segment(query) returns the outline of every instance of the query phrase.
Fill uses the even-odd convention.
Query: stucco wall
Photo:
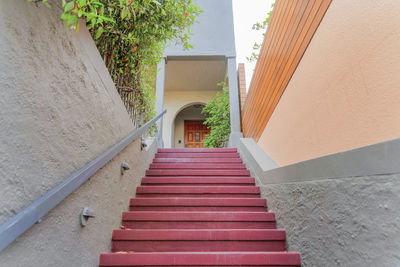
[[[258,143],[280,166],[396,138],[400,136],[400,77],[398,73],[400,69],[400,30],[399,26],[400,2],[396,0],[383,1],[379,0],[350,1],[333,0],[277,106]]]
[[[169,91],[165,91],[164,100],[164,108],[167,112],[163,120],[163,139],[165,148],[171,148],[174,141],[174,132],[175,128],[174,124],[175,118],[178,113],[185,108],[194,104],[205,104],[209,102],[212,98],[216,96],[217,90],[201,90],[173,91],[167,90]]]
[[[90,36],[84,26],[76,35],[72,29],[66,29],[60,19],[61,11],[57,1],[51,1],[52,9],[24,1],[0,1],[0,122],[0,152],[0,224],[9,218],[63,180],[76,170],[128,134],[134,128],[100,56]]]
[[[28,205],[132,131],[133,126],[103,62],[88,32],[82,24],[77,35],[73,30],[65,28],[60,18],[61,12],[60,1],[50,1],[52,9],[24,1],[0,0],[0,196],[0,224],[5,221]],[[139,141],[136,141],[55,209],[38,224],[34,226],[0,254],[0,266],[89,266],[97,264],[98,253],[109,250],[111,230],[119,225],[121,211],[127,209],[129,199],[155,150],[141,153]],[[79,228],[78,214],[83,206],[92,207],[97,215],[86,228]],[[124,176],[120,176],[120,163],[125,160],[130,163],[132,170]]]
[[[287,243],[289,251],[300,251],[303,266],[380,266],[385,267],[400,266],[400,259],[399,255],[400,247],[400,212],[398,208],[400,204],[400,174],[363,177],[352,177],[293,183],[261,185],[262,197],[267,198],[268,208],[276,213],[278,228],[285,228],[287,233]]]
[[[41,223],[35,225],[21,236],[8,247],[0,253],[0,267],[20,266],[33,267],[39,266],[44,267],[58,266],[62,267],[79,266],[98,266],[99,253],[106,252],[111,252],[111,242],[112,230],[120,228],[122,212],[129,210],[129,199],[135,196],[135,191],[145,173],[157,149],[157,145],[154,141],[147,150],[140,150],[141,143],[139,139],[132,143],[110,162],[42,219]],[[86,206],[90,208],[95,212],[96,217],[90,219],[85,227],[80,227],[79,216],[81,209]],[[126,171],[124,175],[120,175],[120,167],[122,162],[127,162],[132,169]]]
[[[277,219],[277,227],[286,229],[288,250],[301,252],[303,266],[400,266],[400,258],[398,252],[400,248],[400,212],[398,208],[400,204],[400,138],[397,139],[294,164],[282,167],[274,167],[267,155],[263,155],[259,151],[249,139],[242,139],[242,143],[238,148],[241,155],[261,189],[262,197],[267,198],[268,209],[275,212]]]

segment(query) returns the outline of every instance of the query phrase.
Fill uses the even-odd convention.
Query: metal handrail
[[[78,170],[65,180],[59,184],[25,208],[20,212],[8,220],[0,226],[0,252],[18,237],[36,223],[40,222],[42,217],[45,215],[62,201],[93,175],[109,161],[112,159],[128,145],[143,134],[143,133],[167,112],[165,110],[138,129],[135,130],[116,144],[83,167]]]

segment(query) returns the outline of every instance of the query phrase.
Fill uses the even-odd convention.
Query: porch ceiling
[[[226,66],[225,61],[221,60],[173,60],[167,62],[166,66],[165,81],[165,91],[180,90],[218,90],[217,83],[222,82],[224,79],[226,71]]]

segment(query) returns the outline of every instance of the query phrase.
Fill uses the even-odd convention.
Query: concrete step
[[[239,153],[156,153],[155,156],[157,158],[238,158],[240,157]]]
[[[194,267],[207,266],[247,266],[270,267],[284,266],[287,267],[301,267],[301,261],[300,254],[295,252],[169,252],[165,253],[161,252],[155,253],[144,253],[105,253],[100,255],[100,267],[109,267],[146,266],[190,266]]]
[[[243,162],[241,158],[154,158],[152,163],[241,163]]]
[[[275,214],[272,212],[208,212],[194,212],[180,211],[176,212],[164,211],[131,211],[127,212],[123,212],[122,219],[122,225],[131,229],[276,229]]]
[[[152,169],[146,171],[146,176],[250,176],[250,171],[248,170],[192,170],[194,169],[188,170],[180,170],[160,169]]]
[[[234,148],[161,148],[156,152],[161,153],[236,153],[238,149]]]
[[[284,251],[286,248],[285,244],[286,234],[284,230],[278,229],[252,229],[248,230],[234,229],[225,230],[217,229],[203,229],[199,230],[175,229],[142,229],[138,230],[114,230],[112,237],[112,252],[124,251],[147,252],[188,252],[225,251]]]
[[[212,186],[210,185],[221,186],[225,185],[228,186],[255,186],[255,177],[222,177],[216,176],[214,177],[146,177],[142,178],[142,182],[141,185],[149,186],[166,185],[174,186],[183,185],[193,185],[200,186],[198,185]]]
[[[213,197],[254,198],[260,198],[260,188],[255,186],[138,186],[136,189],[136,196],[141,198],[148,197],[164,197]]]
[[[234,164],[230,163],[154,163],[150,164],[150,169],[210,169],[208,170],[217,169],[246,169],[246,165],[244,164],[238,163]]]
[[[262,212],[266,211],[267,207],[266,199],[250,198],[132,198],[130,201],[130,211],[245,211]]]

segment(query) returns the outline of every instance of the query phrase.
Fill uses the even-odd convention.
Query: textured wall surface
[[[284,184],[265,185],[261,186],[262,196],[268,199],[268,208],[276,213],[278,228],[285,228],[287,232],[288,249],[292,251],[299,251],[301,254],[303,266],[380,266],[384,267],[395,266],[400,266],[400,209],[400,174],[383,176],[356,177]]]
[[[100,56],[90,36],[83,26],[77,35],[70,29],[65,28],[60,18],[61,10],[56,1],[51,1],[52,9],[24,1],[5,0],[0,2],[0,138],[0,224],[12,216],[66,178],[73,172],[128,134],[133,128],[132,124]]]
[[[98,266],[98,259],[101,252],[111,252],[111,237],[113,229],[119,229],[121,222],[121,213],[129,209],[129,199],[135,196],[135,190],[149,165],[157,149],[156,141],[146,150],[140,151],[140,140],[136,140],[126,148],[117,156],[48,214],[44,216],[41,223],[35,225],[21,236],[8,247],[0,253],[0,267],[20,266],[33,267],[39,266],[46,267],[57,266],[61,267],[78,266]],[[91,208],[95,213],[96,217],[90,219],[85,227],[80,227],[79,216],[81,210],[84,206]],[[122,162],[128,162],[131,168],[124,175],[120,175],[120,167]]]
[[[400,65],[400,26],[400,0],[382,0],[351,0],[345,1],[333,0],[279,102],[258,143],[281,166],[396,138],[400,136],[400,77],[399,73]]]
[[[0,223],[5,221],[61,182],[78,169],[113,145],[133,130],[133,126],[103,62],[87,30],[82,25],[77,35],[73,30],[65,28],[61,19],[60,1],[50,1],[52,9],[24,1],[0,0],[0,187]],[[155,152],[156,144],[147,152],[140,150],[140,143],[138,139],[128,147],[52,211],[39,224],[35,225],[0,253],[0,266],[97,266],[99,253],[109,251],[112,229],[119,227],[121,212],[128,209],[129,200]],[[85,228],[80,228],[78,216],[83,206],[91,207],[97,215]],[[120,176],[120,163],[126,160],[132,168],[124,176]]]

